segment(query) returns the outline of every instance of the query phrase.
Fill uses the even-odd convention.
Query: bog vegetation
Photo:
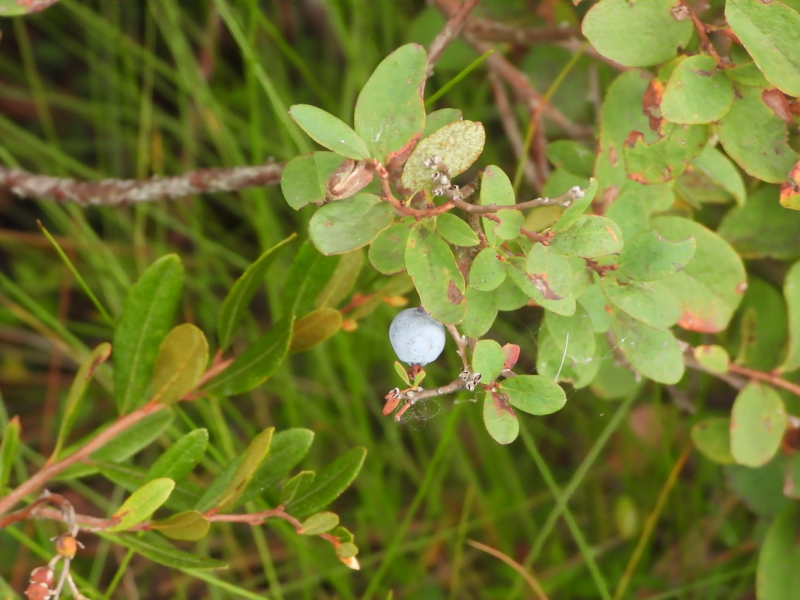
[[[167,0],[130,4],[0,0],[2,20],[0,182],[0,245],[8,266],[0,276],[0,562],[0,593],[10,598],[162,598],[520,598],[795,598],[800,582],[800,221],[800,6],[794,0],[505,2],[434,0],[430,6],[385,2],[209,2],[185,7]]]

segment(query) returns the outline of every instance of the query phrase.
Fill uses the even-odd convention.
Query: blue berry
[[[410,308],[402,311],[396,315],[391,324],[389,331],[390,342],[399,359],[407,364],[424,366],[439,357],[444,347],[446,335],[443,325],[434,319],[423,308]]]

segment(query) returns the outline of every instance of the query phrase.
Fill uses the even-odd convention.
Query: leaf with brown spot
[[[766,105],[772,109],[774,113],[790,127],[794,126],[794,121],[789,102],[785,95],[777,88],[773,88],[764,90],[761,95],[762,100]]]
[[[665,121],[661,112],[661,103],[664,91],[664,84],[659,80],[654,78],[648,86],[645,92],[643,100],[643,112],[649,121],[650,128],[654,131],[660,131],[661,128]]]
[[[501,394],[493,392],[485,394],[483,408],[483,419],[488,432],[499,444],[508,444],[514,441],[517,437],[519,433],[519,423],[515,414],[512,408]]]
[[[795,210],[800,210],[800,162],[797,162],[789,173],[786,181],[781,185],[780,192],[780,203],[783,207]]]
[[[704,125],[680,125],[672,123],[666,123],[660,131],[661,138],[650,144],[646,143],[643,134],[637,131],[631,132],[627,138],[623,149],[628,177],[633,180],[644,184],[664,183],[681,175],[685,170],[688,163],[702,152],[708,138],[708,128]]]

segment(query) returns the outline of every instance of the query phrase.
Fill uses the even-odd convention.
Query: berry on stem
[[[434,319],[422,308],[410,308],[402,311],[396,315],[391,324],[389,332],[390,341],[399,359],[407,364],[423,366],[437,359],[444,348],[446,335],[443,325]]]

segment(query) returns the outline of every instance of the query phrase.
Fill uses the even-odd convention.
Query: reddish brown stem
[[[447,47],[460,32],[468,15],[481,0],[465,0],[457,10],[452,15],[441,31],[432,42],[428,54],[428,76],[433,72],[433,67]]]
[[[733,363],[729,364],[729,372],[740,375],[751,379],[765,382],[788,391],[800,397],[800,385],[794,383],[786,380],[774,373],[767,373],[759,371]]]

